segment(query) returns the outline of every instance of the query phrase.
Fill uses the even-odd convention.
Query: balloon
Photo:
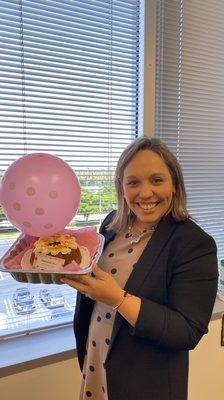
[[[68,164],[58,157],[44,153],[33,153],[35,154],[26,155],[13,162],[6,171],[2,179],[0,192],[1,203],[5,214],[11,223],[21,231],[32,236],[49,236],[62,230],[72,219],[76,213],[80,202],[80,187],[78,179],[75,173]]]

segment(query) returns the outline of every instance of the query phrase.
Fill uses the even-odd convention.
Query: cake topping
[[[33,250],[35,254],[40,253],[46,254],[50,254],[54,256],[58,255],[59,253],[66,254],[70,254],[72,250],[78,249],[78,245],[74,236],[68,235],[54,235],[56,236],[52,236],[45,238],[40,238],[35,242],[34,246],[34,250]]]

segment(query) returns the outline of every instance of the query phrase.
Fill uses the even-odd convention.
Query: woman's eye
[[[163,181],[163,179],[161,178],[154,178],[153,181],[153,183],[158,184],[162,183]]]
[[[138,182],[137,180],[134,180],[127,182],[127,185],[130,186],[135,186],[139,183]]]

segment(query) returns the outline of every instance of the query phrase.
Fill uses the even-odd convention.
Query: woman
[[[105,236],[105,247],[98,264],[93,270],[93,275],[74,276],[74,280],[62,280],[79,291],[77,302],[74,324],[80,366],[83,371],[83,379],[80,400],[90,398],[96,400],[187,400],[188,351],[194,348],[205,333],[210,319],[216,295],[217,285],[217,271],[216,246],[213,239],[191,220],[185,205],[185,191],[182,173],[177,161],[165,144],[158,140],[144,137],[136,140],[125,149],[118,162],[115,181],[118,204],[117,211],[109,214],[99,230]]]

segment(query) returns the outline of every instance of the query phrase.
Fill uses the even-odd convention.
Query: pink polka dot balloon
[[[6,171],[2,179],[0,194],[0,200],[5,214],[11,223],[21,231],[33,236],[48,236],[61,231],[72,219],[76,213],[80,202],[80,187],[79,182],[75,173],[68,164],[58,157],[49,154],[41,153],[34,153],[20,158],[13,162]]]

